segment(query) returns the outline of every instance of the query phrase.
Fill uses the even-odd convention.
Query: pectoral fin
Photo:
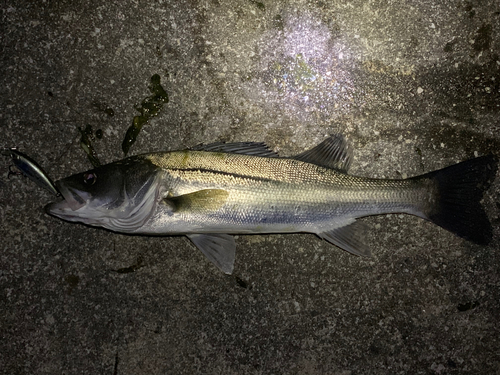
[[[172,207],[175,212],[182,211],[194,211],[215,210],[221,207],[226,201],[229,194],[226,190],[218,189],[203,189],[195,192],[177,196],[168,197],[164,199],[165,203]]]
[[[352,223],[326,232],[317,233],[318,236],[335,245],[355,255],[366,257],[371,257],[371,252],[368,246],[363,243],[363,233],[366,231],[365,226],[362,222],[356,221]]]
[[[204,255],[222,271],[227,274],[231,274],[234,268],[235,252],[236,245],[233,236],[225,234],[191,234],[186,236],[202,251]]]

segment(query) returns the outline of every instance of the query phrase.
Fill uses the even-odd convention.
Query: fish
[[[51,179],[50,179],[46,173],[35,161],[25,154],[19,151],[15,147],[3,150],[4,154],[10,155],[14,164],[21,173],[30,179],[34,182],[39,186],[47,190],[56,196],[60,195]]]
[[[493,155],[486,155],[418,176],[405,179],[378,179],[355,176],[348,173],[353,157],[353,151],[343,135],[332,135],[312,149],[291,157],[281,157],[264,143],[249,142],[215,143],[178,151],[156,152],[132,156],[55,182],[64,199],[46,206],[47,213],[64,220],[104,228],[118,233],[148,235],[186,235],[201,252],[224,273],[231,274],[234,269],[236,243],[233,234],[312,233],[340,248],[359,256],[371,256],[371,250],[363,240],[365,225],[357,219],[368,216],[395,213],[411,214],[432,222],[465,239],[481,245],[487,245],[492,239],[492,227],[480,201],[494,179],[498,166],[498,158]]]

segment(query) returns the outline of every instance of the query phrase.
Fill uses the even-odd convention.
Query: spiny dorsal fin
[[[227,274],[231,274],[234,268],[235,252],[236,245],[233,236],[225,234],[191,234],[186,236],[194,243],[197,248],[201,250],[206,257],[222,271]]]
[[[199,151],[231,153],[248,155],[266,157],[279,157],[279,155],[270,149],[265,143],[261,142],[241,142],[229,143],[218,142],[205,145],[201,144],[194,147],[190,150]]]
[[[331,136],[315,147],[298,155],[291,157],[293,159],[310,163],[329,168],[332,168],[347,173],[352,161],[352,156],[353,152],[352,149],[342,135],[338,134],[338,135]]]

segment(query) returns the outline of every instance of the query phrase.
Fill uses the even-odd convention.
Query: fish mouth
[[[78,216],[76,212],[78,210],[86,205],[89,197],[88,193],[72,188],[64,183],[62,180],[60,180],[55,182],[56,187],[61,194],[64,200],[48,204],[45,208],[46,212],[51,215],[58,217],[63,218],[67,220]]]

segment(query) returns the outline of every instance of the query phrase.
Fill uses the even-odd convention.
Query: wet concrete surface
[[[150,94],[148,86],[152,74],[159,74],[171,101],[143,129],[129,153],[179,149],[215,141],[264,141],[282,155],[294,155],[322,141],[328,134],[343,133],[356,148],[351,173],[370,177],[399,178],[420,174],[480,155],[500,152],[500,5],[495,1],[382,2],[372,1],[211,1],[35,2],[6,0],[1,6],[2,69],[0,91],[1,147],[15,147],[33,157],[56,179],[92,168],[79,144],[79,128],[102,129],[103,137],[92,142],[102,162],[122,159],[121,143],[141,101]],[[494,228],[494,238],[489,246],[474,245],[416,217],[389,215],[364,219],[368,228],[367,238],[374,258],[359,259],[309,234],[238,236],[235,275],[222,275],[186,238],[126,236],[50,218],[42,208],[54,198],[22,176],[7,176],[10,159],[1,158],[0,190],[1,250],[0,265],[0,374],[461,374],[498,373],[500,366],[500,287],[499,268],[500,178],[487,191],[483,201]]]

